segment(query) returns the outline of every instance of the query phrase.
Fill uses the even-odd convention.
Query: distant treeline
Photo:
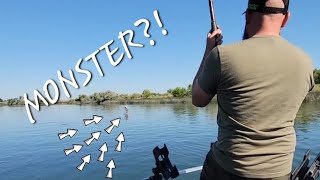
[[[119,101],[123,102],[135,100],[134,102],[138,102],[142,100],[153,102],[160,100],[166,99],[170,99],[169,103],[173,99],[181,99],[185,97],[191,97],[191,92],[192,86],[191,84],[186,87],[177,87],[173,89],[169,89],[166,93],[156,93],[151,91],[147,89],[145,90],[140,94],[141,93],[125,94],[119,94],[112,91],[101,92],[97,92],[91,95],[81,95],[77,98],[66,101],[60,101],[60,103],[65,104],[96,104],[98,105],[106,103],[111,101],[114,102]],[[18,97],[20,98],[9,99],[5,101],[0,98],[0,105],[16,106],[23,105],[24,105],[24,100],[22,96]],[[41,100],[40,103],[42,103]]]
[[[0,98],[0,106],[3,105],[13,106],[24,105],[24,101],[22,96],[18,97],[20,98],[16,98],[4,100]]]
[[[119,101],[124,102],[128,101],[133,102],[132,100],[144,100],[152,102],[155,100],[178,98],[191,97],[191,90],[192,86],[191,84],[186,87],[177,87],[174,89],[170,89],[165,93],[156,93],[151,91],[147,89],[145,90],[140,94],[141,93],[125,94],[118,94],[114,92],[110,91],[95,93],[89,96],[85,95],[79,95],[79,97],[75,99],[69,101],[66,103],[74,104],[72,103],[87,104],[98,104],[98,105],[106,103],[109,101],[114,101],[112,102]],[[137,102],[139,101],[134,101]]]
[[[65,104],[98,104],[96,105],[104,104],[110,102],[120,102],[125,103],[130,102],[135,103],[148,102],[152,103],[161,102],[168,103],[177,102],[181,99],[187,99],[184,97],[191,97],[192,84],[191,84],[186,87],[177,87],[173,89],[169,89],[166,93],[156,93],[151,91],[147,89],[141,93],[125,94],[118,94],[114,92],[110,91],[102,92],[98,92],[91,95],[79,95],[78,98],[60,102],[60,103]],[[315,69],[313,74],[316,85],[317,84],[313,91],[309,93],[305,100],[306,102],[313,101],[320,101],[320,69]],[[24,105],[24,101],[22,95],[18,98],[4,100],[0,98],[0,105],[16,106],[20,105]],[[185,100],[181,101],[184,102]]]

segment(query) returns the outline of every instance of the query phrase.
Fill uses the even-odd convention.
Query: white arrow
[[[104,143],[99,149],[100,152],[101,150],[101,153],[98,159],[98,161],[103,162],[104,160],[105,151],[106,152],[108,152],[108,148],[106,143]]]
[[[66,155],[67,156],[73,152],[74,152],[78,153],[81,149],[83,146],[82,145],[74,144],[73,147],[74,148],[66,149],[64,151]]]
[[[93,114],[93,119],[85,119],[83,120],[85,125],[86,126],[94,122],[96,124],[97,124],[104,118],[102,116],[94,115]]]
[[[118,127],[120,123],[121,118],[120,117],[113,120],[109,121],[113,124],[111,125],[107,128],[104,130],[109,134],[110,134],[114,127]]]
[[[67,129],[67,132],[65,133],[58,133],[58,136],[60,140],[64,139],[65,137],[70,136],[71,139],[75,134],[76,134],[78,130],[74,129]]]
[[[116,147],[115,151],[121,152],[122,150],[122,142],[125,142],[125,138],[123,132],[121,132],[116,139],[117,142],[118,140],[118,143]]]
[[[106,178],[108,178],[112,179],[112,170],[116,168],[115,164],[113,159],[112,158],[106,167],[110,169],[109,170],[106,176]]]
[[[97,131],[99,132],[95,132],[91,133],[91,137],[88,139],[84,141],[87,146],[89,146],[92,142],[94,140],[98,140],[101,134],[101,131]]]
[[[82,158],[83,162],[78,166],[77,167],[78,170],[82,171],[84,168],[86,164],[90,164],[91,155],[89,155],[91,154],[87,155]]]

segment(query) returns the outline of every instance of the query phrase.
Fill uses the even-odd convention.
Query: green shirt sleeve
[[[199,84],[201,89],[207,93],[207,94],[211,94],[215,95],[217,91],[218,84],[220,79],[221,66],[218,48],[216,46],[210,53],[205,60],[202,71],[199,76],[198,79]]]

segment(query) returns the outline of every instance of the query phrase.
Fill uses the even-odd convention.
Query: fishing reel
[[[179,176],[179,172],[177,168],[177,167],[172,165],[168,156],[169,154],[169,152],[165,144],[164,143],[164,147],[160,149],[158,146],[153,150],[153,154],[155,158],[156,162],[156,167],[152,169],[152,171],[154,175],[149,178],[149,180],[163,180],[163,179],[167,180],[171,178],[175,178]],[[160,158],[161,156],[161,160]]]
[[[291,177],[290,180],[315,180],[319,177],[320,173],[320,152],[317,156],[311,165],[309,167],[310,157],[310,149],[309,149],[304,156],[302,163],[291,173]]]

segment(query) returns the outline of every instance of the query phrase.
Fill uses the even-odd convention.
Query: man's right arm
[[[207,105],[211,100],[214,96],[216,90],[209,90],[207,89],[211,89],[211,87],[216,87],[211,83],[215,82],[215,77],[210,76],[215,72],[213,63],[215,60],[213,57],[212,51],[217,45],[221,45],[222,43],[222,38],[221,33],[222,33],[220,29],[217,29],[217,30],[213,32],[208,34],[207,41],[206,49],[200,66],[196,75],[193,82],[192,91],[192,104],[198,107],[203,107]],[[220,35],[217,39],[217,35],[220,34]]]

